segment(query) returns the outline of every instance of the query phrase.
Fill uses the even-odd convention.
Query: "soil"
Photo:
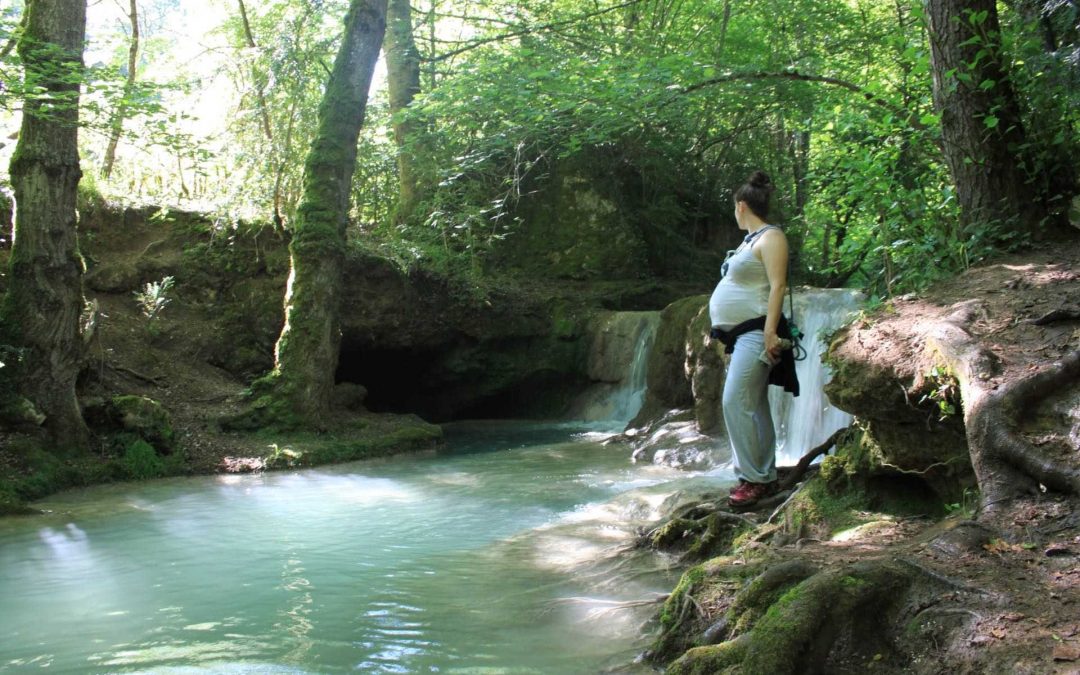
[[[884,555],[908,555],[941,574],[987,592],[986,599],[976,607],[961,639],[953,643],[975,663],[989,671],[1080,673],[1080,502],[1077,495],[1055,495],[1044,490],[1042,495],[1017,503],[987,524],[989,541],[951,548],[935,540],[947,523],[926,527],[920,537],[906,532],[893,539],[875,538],[874,546],[885,546]],[[908,366],[916,374],[929,372],[933,364],[910,358],[912,354],[926,354],[921,345],[929,325],[954,312],[959,305],[974,303],[977,319],[966,330],[995,357],[996,372],[986,374],[990,389],[1021,378],[1080,349],[1080,246],[1076,240],[1038,247],[972,270],[917,297],[900,298],[858,333],[857,344],[867,351],[867,359]],[[1080,382],[1071,388],[1049,395],[1039,410],[1027,413],[1023,435],[1042,451],[1080,468]]]
[[[1001,258],[993,263],[975,268],[920,295],[907,295],[889,301],[883,309],[864,321],[854,338],[844,345],[844,351],[861,361],[876,363],[905,379],[919,381],[935,364],[923,344],[934,323],[953,313],[961,305],[974,304],[978,318],[967,326],[968,332],[994,355],[998,369],[987,378],[991,388],[1016,380],[1080,348],[1080,244],[1074,240],[1040,247]],[[1065,427],[1046,431],[1030,430],[1031,438],[1041,445],[1049,443],[1076,451],[1077,430]],[[1078,392],[1062,392],[1064,399],[1050,404],[1075,420],[1080,410]]]
[[[182,269],[192,276],[180,249],[190,235],[166,224],[149,224],[141,220],[135,225],[124,224],[92,225],[83,235],[91,270],[115,275],[86,282],[84,295],[96,307],[97,317],[84,371],[78,383],[79,397],[96,443],[89,455],[60,457],[64,468],[42,473],[39,457],[27,449],[47,446],[42,431],[28,425],[0,429],[0,511],[23,509],[10,501],[9,485],[31,485],[14,489],[35,498],[63,489],[88,483],[127,478],[115,465],[123,449],[116,446],[117,421],[97,415],[115,395],[136,395],[157,401],[169,415],[173,436],[171,448],[156,448],[161,455],[172,457],[174,448],[181,452],[164,466],[167,475],[257,471],[269,468],[267,459],[275,455],[281,466],[314,464],[421,450],[433,447],[441,436],[439,429],[412,415],[375,414],[354,403],[337,410],[326,434],[235,433],[222,430],[221,422],[244,411],[251,403],[247,388],[258,369],[233,373],[213,364],[229,357],[232,345],[252,343],[252,336],[267,333],[263,325],[240,324],[233,340],[224,328],[239,322],[223,323],[213,280],[198,280],[165,294],[169,301],[155,318],[148,320],[134,297],[132,287],[141,288],[143,279],[158,279]],[[283,287],[284,274],[279,269],[267,275],[265,265],[257,269],[231,272],[246,282]],[[302,460],[274,452],[285,446],[302,452]],[[262,362],[269,366],[271,341],[264,340]],[[260,323],[277,326],[281,319],[260,315]],[[0,250],[0,269],[6,268],[8,250]],[[276,241],[278,259],[282,257],[283,245]],[[278,288],[275,312],[279,310],[281,293]]]

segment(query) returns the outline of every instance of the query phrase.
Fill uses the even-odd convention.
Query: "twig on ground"
[[[836,443],[842,435],[849,431],[853,427],[849,426],[840,429],[836,431],[824,442],[811,450],[802,456],[793,470],[779,485],[779,490],[786,490],[799,481],[810,465],[818,456],[826,454]]]
[[[147,375],[121,365],[105,362],[107,367],[116,372],[126,374],[159,387],[166,388],[164,382],[168,379],[164,377],[158,377]]]
[[[1063,309],[1055,309],[1040,317],[1028,320],[1025,322],[1033,325],[1042,326],[1061,321],[1067,321],[1080,319],[1080,311]]]

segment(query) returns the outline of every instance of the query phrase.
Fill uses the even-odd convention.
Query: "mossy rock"
[[[647,364],[647,392],[641,411],[632,423],[632,426],[643,426],[669,410],[677,408],[689,408],[695,403],[692,388],[692,378],[687,372],[688,347],[695,337],[695,331],[709,296],[700,295],[681,299],[670,304],[663,309]],[[703,332],[698,337],[705,337]]]
[[[0,403],[0,426],[40,426],[45,420],[45,415],[38,411],[31,401],[21,396],[14,396]]]
[[[751,619],[741,618],[730,639],[717,645],[703,645],[690,649],[668,667],[667,673],[680,675],[712,673],[729,673],[782,675],[809,672],[835,672],[839,664],[849,673],[851,664],[875,663],[901,673],[909,663],[896,649],[886,628],[893,615],[905,611],[911,602],[909,594],[916,575],[909,569],[885,561],[872,561],[816,572],[800,561],[792,561],[769,569],[742,592],[732,608],[743,607]]]
[[[131,395],[114,396],[111,401],[112,414],[121,427],[126,431],[136,434],[155,448],[158,452],[166,453],[172,450],[174,435],[170,415],[160,403],[146,397]]]

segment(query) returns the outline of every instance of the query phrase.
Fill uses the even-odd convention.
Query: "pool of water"
[[[61,672],[456,673],[595,673],[608,669],[623,672],[647,643],[658,597],[673,587],[680,571],[668,559],[632,548],[635,529],[658,517],[664,501],[695,480],[723,486],[731,476],[697,476],[664,467],[632,464],[625,446],[602,444],[596,436],[561,427],[514,424],[470,424],[449,428],[447,448],[436,453],[302,471],[192,478],[106,486],[62,494],[35,505],[49,512],[42,516],[0,519],[0,669]]]

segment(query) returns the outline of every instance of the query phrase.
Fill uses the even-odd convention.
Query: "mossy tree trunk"
[[[419,141],[417,124],[407,116],[405,111],[420,91],[420,59],[413,33],[411,6],[409,0],[389,0],[385,46],[389,108],[392,119],[395,142],[398,152],[397,161],[399,184],[399,197],[395,217],[398,222],[405,222],[413,215],[421,190],[420,172],[416,160],[416,145]]]
[[[15,342],[24,349],[19,389],[45,416],[45,425],[57,446],[84,449],[89,446],[89,435],[78,404],[75,386],[85,352],[82,324],[84,302],[82,284],[83,265],[78,249],[76,223],[77,188],[81,175],[77,143],[79,93],[86,14],[85,0],[31,0],[26,7],[25,29],[17,47],[25,68],[26,90],[20,136],[9,168],[16,204],[9,286],[3,309],[3,321]]]
[[[1022,120],[1019,102],[1006,63],[995,0],[928,0],[926,4],[928,21],[934,105],[941,117],[942,145],[946,161],[955,184],[963,227],[970,235],[977,226],[1000,221],[1009,229],[1035,234],[1039,233],[1050,213],[1035,177],[1043,168],[1031,162],[1034,153],[1024,151],[1030,144]]]
[[[273,415],[286,414],[299,423],[320,426],[329,411],[340,342],[339,323],[341,282],[352,177],[356,163],[358,134],[362,125],[371,78],[384,36],[387,0],[352,0],[345,19],[344,36],[320,107],[316,137],[306,159],[303,195],[294,225],[290,248],[291,266],[285,299],[285,324],[275,349],[275,370],[271,377],[273,406],[269,412]]]

